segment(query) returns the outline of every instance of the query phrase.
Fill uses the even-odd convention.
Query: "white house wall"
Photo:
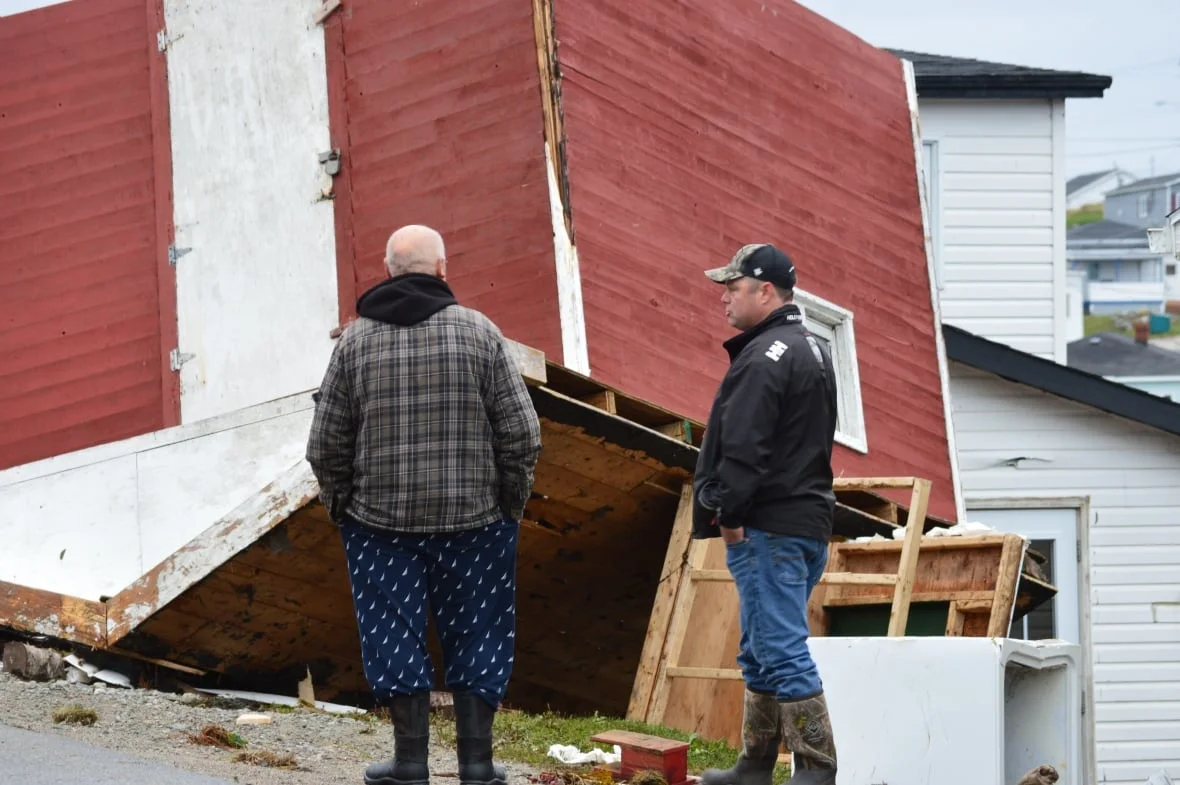
[[[117,593],[275,479],[304,456],[312,404],[309,392],[240,412],[60,456],[0,472],[0,520],[3,524],[4,547],[0,549],[0,581],[94,600]]]
[[[937,142],[937,199],[940,209],[937,255],[943,322],[1044,358],[1064,360],[1065,332],[1065,273],[1064,112],[1061,101],[919,100],[923,142]]]
[[[189,423],[317,387],[332,347],[329,334],[338,322],[333,203],[318,196],[328,182],[317,157],[329,148],[328,104],[323,29],[310,21],[321,0],[165,0],[177,248],[192,249],[177,262],[179,351],[192,356],[181,368],[182,422]]]
[[[969,503],[983,499],[1090,497],[1091,610],[1095,724],[1098,772],[1095,782],[1139,785],[1161,768],[1180,776],[1180,452],[1180,438],[952,363],[952,401],[963,488]],[[1024,458],[1015,469],[1005,462],[1018,457]]]

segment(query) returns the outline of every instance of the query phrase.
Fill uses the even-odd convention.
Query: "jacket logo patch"
[[[780,360],[784,353],[788,350],[788,346],[781,341],[776,340],[768,349],[765,353],[767,357],[776,362]]]

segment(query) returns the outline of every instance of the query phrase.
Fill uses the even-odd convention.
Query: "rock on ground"
[[[248,785],[356,785],[363,782],[363,770],[370,762],[392,755],[392,728],[386,723],[301,709],[291,712],[268,712],[274,721],[267,725],[235,725],[236,718],[257,708],[228,709],[196,704],[182,696],[141,689],[122,689],[100,684],[85,685],[66,682],[26,682],[0,670],[0,723],[12,727],[60,736],[84,744],[121,752],[188,770]],[[247,750],[263,750],[295,756],[299,770],[272,769],[231,761],[236,751],[193,745],[187,738],[211,723],[241,735],[248,743]],[[431,740],[430,769],[434,776],[453,779],[457,769],[454,749]],[[73,703],[96,710],[99,720],[92,726],[54,724],[53,711]],[[504,762],[512,785],[522,785],[537,770],[527,765]]]

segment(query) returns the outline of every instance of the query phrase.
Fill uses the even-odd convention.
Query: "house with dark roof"
[[[1048,556],[1048,573],[1059,591],[1040,623],[1050,627],[1053,635],[1082,645],[1085,751],[1093,756],[1090,782],[1138,784],[1160,770],[1180,776],[1180,750],[1174,724],[1144,721],[1149,718],[1180,716],[1180,672],[1177,668],[1176,642],[1180,640],[1180,481],[1180,403],[974,335],[953,325],[942,327],[951,383],[952,431],[968,520],[1028,536],[1032,547]]]
[[[1083,275],[1083,299],[1085,312],[1093,314],[1128,313],[1140,310],[1161,311],[1166,300],[1178,296],[1176,261],[1150,249],[1146,229],[1141,226],[1108,218],[1072,228],[1067,233],[1067,256],[1070,271]]]
[[[1119,333],[1103,332],[1080,339],[1068,345],[1068,363],[1069,367],[1095,374],[1131,387],[1180,402],[1180,352],[1169,349]]]
[[[1180,208],[1180,172],[1140,179],[1107,193],[1103,217],[1144,228],[1160,226],[1170,212]]]
[[[1112,81],[1110,76],[1032,67],[893,49],[892,53],[913,63],[917,88],[935,272],[944,322],[1044,358],[1064,363],[1067,340],[1081,335],[1081,299],[1067,296],[1066,249],[1065,101],[1101,97]]]
[[[1102,171],[1077,175],[1066,181],[1066,201],[1067,209],[1072,210],[1091,205],[1102,205],[1106,194],[1131,183],[1137,179],[1131,172],[1116,167]]]

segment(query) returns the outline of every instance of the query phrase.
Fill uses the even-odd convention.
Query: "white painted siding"
[[[1180,438],[955,364],[951,366],[953,414],[964,490],[969,506],[972,499],[1089,497],[1091,517],[1089,528],[1092,644],[1097,772],[1096,783],[1139,785],[1161,768],[1180,779]],[[1014,457],[1026,458],[1015,469],[1005,464]]]
[[[0,581],[91,599],[117,593],[303,459],[313,406],[309,392],[235,413],[0,471],[0,526],[5,544],[0,550]]]
[[[182,421],[188,423],[317,387],[333,345],[328,333],[338,324],[333,202],[319,199],[320,190],[330,183],[317,159],[329,146],[328,104],[323,31],[309,20],[321,0],[166,0],[167,49],[174,179],[176,246],[191,249],[177,264],[179,349],[194,357],[181,367]]]
[[[1059,148],[1063,143],[1064,123],[1061,101],[919,100],[922,141],[935,141],[937,178],[935,199],[940,209],[937,258],[943,320],[973,333],[1049,359],[1064,359],[1064,171]]]

